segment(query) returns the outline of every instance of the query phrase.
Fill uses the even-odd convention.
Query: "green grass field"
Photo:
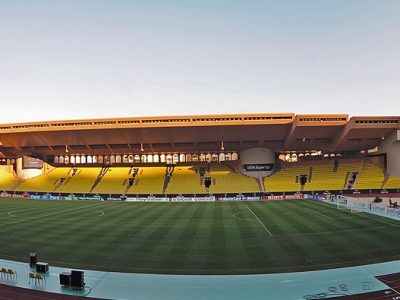
[[[28,262],[30,252],[37,252],[40,261],[65,267],[127,272],[190,274],[229,274],[268,273],[324,269],[400,259],[400,222],[363,213],[354,214],[327,204],[303,200],[254,202],[196,203],[130,203],[55,201],[10,199],[0,199],[0,258]]]

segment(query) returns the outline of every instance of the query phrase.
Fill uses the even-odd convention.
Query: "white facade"
[[[387,137],[379,147],[379,152],[382,153],[386,153],[387,155],[387,171],[390,176],[399,177],[400,177],[400,130],[396,130],[396,131],[391,134],[391,135]]]
[[[270,175],[274,172],[275,166],[275,153],[271,150],[267,148],[254,148],[245,150],[240,153],[240,165],[241,171],[244,175],[252,177],[259,178],[265,177]],[[244,165],[253,165],[255,166],[259,165],[260,166],[268,164],[273,164],[274,167],[269,171],[247,171],[243,169]]]

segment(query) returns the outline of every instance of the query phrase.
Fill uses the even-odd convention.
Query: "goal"
[[[369,203],[364,201],[361,199],[359,199],[351,197],[344,196],[340,196],[336,198],[336,205],[337,209],[344,209],[349,211],[352,213],[357,213],[369,210]]]

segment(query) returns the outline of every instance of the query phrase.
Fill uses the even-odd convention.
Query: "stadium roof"
[[[220,151],[222,141],[225,151],[238,151],[254,147],[267,147],[277,151],[296,151],[319,150],[330,152],[355,151],[373,149],[395,130],[400,128],[400,116],[357,116],[349,118],[347,114],[296,115],[292,113],[280,113],[276,114],[247,114],[213,115],[125,118],[54,121],[8,124],[0,124],[0,151],[5,155],[12,156],[24,154],[31,155],[64,155],[67,147],[69,153],[84,154],[140,153],[142,148],[144,153]]]

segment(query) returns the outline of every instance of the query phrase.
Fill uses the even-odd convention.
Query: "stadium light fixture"
[[[68,153],[69,151],[67,144],[65,146],[65,152]]]
[[[221,151],[222,151],[226,150],[224,148],[224,143],[222,140],[221,145]]]
[[[140,149],[142,153],[144,150],[143,143],[140,144],[141,148]]]

